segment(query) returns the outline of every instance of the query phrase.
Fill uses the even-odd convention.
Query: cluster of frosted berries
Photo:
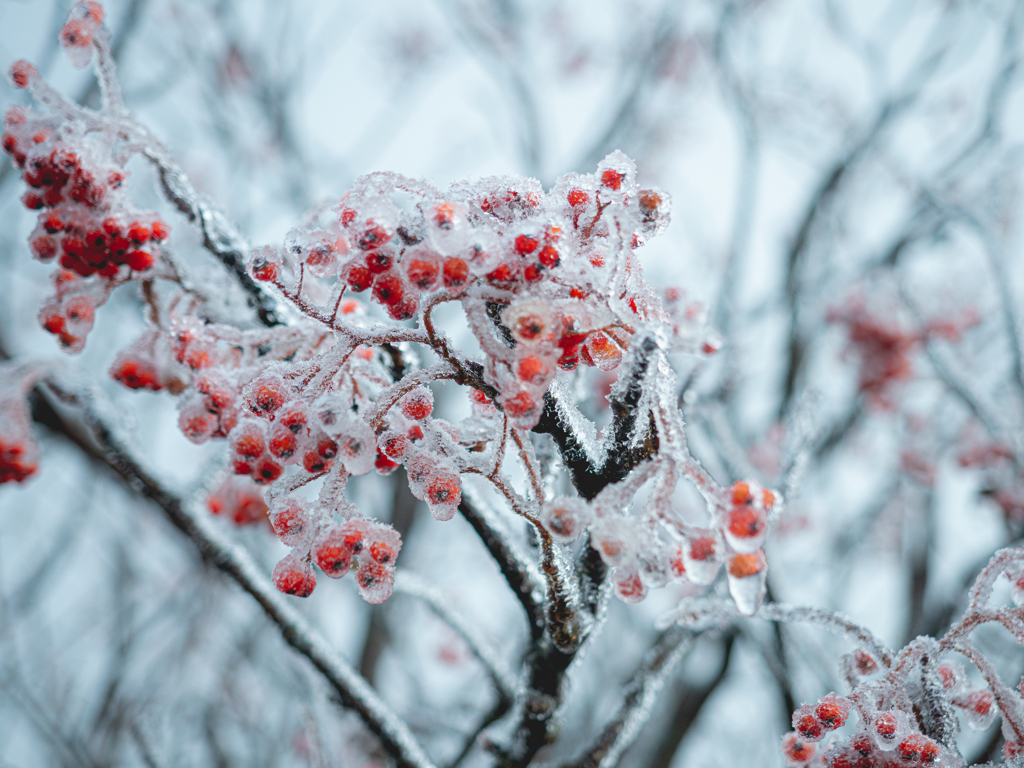
[[[159,391],[166,389],[173,394],[178,394],[185,388],[184,377],[178,373],[171,361],[171,342],[168,336],[156,328],[150,328],[125,349],[118,353],[109,371],[112,378],[119,382],[129,389]],[[174,362],[183,363],[183,360]],[[178,349],[183,350],[179,344]]]
[[[88,280],[79,283],[94,300],[104,301],[113,287],[150,272],[160,255],[159,246],[169,235],[169,227],[155,214],[136,211],[122,188],[127,172],[112,156],[114,138],[101,133],[84,133],[81,128],[57,118],[38,115],[29,109],[16,106],[7,110],[1,143],[29,188],[21,199],[27,208],[39,211],[37,223],[27,242],[34,257],[45,264],[56,260],[63,270]],[[81,348],[86,330],[80,335],[69,327],[83,325],[60,307],[47,312],[42,324],[71,352]],[[17,87],[30,87],[39,76],[33,66],[23,61],[12,66],[10,79]]]
[[[798,768],[811,764],[834,768],[907,768],[947,764],[948,752],[941,744],[920,732],[915,714],[896,707],[886,707],[874,699],[858,709],[860,717],[856,730],[849,738],[836,740],[825,750],[821,743],[834,731],[846,725],[854,701],[832,693],[813,704],[802,705],[792,716],[793,731],[785,735],[780,747],[787,766]],[[994,698],[989,690],[970,688],[963,666],[950,660],[935,668],[942,695],[951,706],[962,712],[969,727],[975,730],[987,730],[998,713]],[[875,674],[880,668],[868,653],[858,651],[855,658],[855,671],[862,676]]]
[[[254,279],[272,283],[293,296],[301,283],[304,302],[321,302],[342,291],[365,292],[394,320],[410,320],[423,305],[452,300],[461,301],[486,358],[485,379],[499,390],[498,402],[518,428],[532,428],[540,416],[543,394],[559,369],[572,370],[581,364],[611,371],[619,364],[637,323],[668,319],[652,289],[644,282],[634,250],[668,224],[669,200],[662,192],[638,189],[634,163],[617,151],[603,160],[594,174],[569,174],[545,194],[537,180],[507,176],[454,185],[443,193],[422,183],[392,174],[375,174],[360,178],[349,193],[320,221],[320,228],[291,231],[283,248],[264,247],[253,252],[249,266]]]
[[[355,570],[358,589],[363,599],[372,604],[381,603],[390,596],[393,585],[396,560],[402,544],[399,534],[389,526],[357,515],[338,523],[330,511],[296,496],[286,496],[271,503],[270,519],[275,535],[293,550],[275,566],[272,577],[275,586],[283,593],[303,597],[310,596],[316,584],[314,564],[328,577],[338,579]]]
[[[220,516],[231,521],[237,526],[245,526],[268,522],[268,508],[263,497],[263,490],[246,477],[229,476],[207,500],[207,507],[214,516]]]
[[[5,396],[0,399],[0,484],[11,482],[22,482],[38,470],[39,450],[31,432],[27,402],[20,392],[15,396]]]
[[[378,438],[379,459],[377,463],[378,471],[385,475],[401,464],[405,466],[411,492],[417,498],[426,502],[433,517],[440,521],[450,520],[455,514],[461,501],[462,486],[456,459],[458,452],[456,445],[459,435],[455,427],[445,421],[432,418],[433,398],[429,390],[420,386],[405,395],[389,413],[388,427]]]
[[[631,502],[632,490],[611,486],[590,505],[577,498],[560,498],[545,504],[540,521],[557,543],[570,544],[586,529],[590,529],[591,541],[607,566],[615,569],[611,577],[616,595],[625,602],[639,602],[645,598],[649,589],[663,586],[671,580],[686,580],[699,585],[712,584],[724,563],[730,592],[741,614],[751,615],[757,611],[766,589],[767,563],[762,546],[767,533],[769,515],[779,502],[777,494],[751,481],[739,481],[723,492],[722,502],[713,511],[711,528],[688,528],[680,536],[675,525],[661,527],[665,513],[659,504],[649,504],[646,512],[635,517],[622,514]]]

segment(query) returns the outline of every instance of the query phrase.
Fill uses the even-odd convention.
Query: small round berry
[[[405,290],[403,282],[399,276],[395,274],[382,275],[375,280],[372,293],[374,299],[380,303],[387,305],[392,305],[396,304],[402,300],[405,294]]]
[[[585,205],[589,200],[589,195],[584,190],[578,189],[571,189],[567,195],[567,200],[570,206],[575,208]]]
[[[294,546],[300,542],[309,525],[309,514],[306,502],[296,497],[287,497],[274,503],[270,510],[270,523],[275,533],[285,545]]]
[[[152,223],[151,230],[151,239],[160,243],[169,237],[170,231],[168,225],[158,219]]]
[[[443,283],[445,287],[450,289],[462,287],[468,280],[469,273],[468,266],[464,260],[459,258],[451,258],[444,261],[443,272]]]
[[[439,521],[446,521],[452,519],[461,501],[461,481],[457,474],[451,473],[442,473],[442,474],[426,482],[424,491],[427,504],[433,517]]]
[[[797,734],[802,738],[808,741],[815,742],[819,741],[824,736],[825,730],[821,723],[815,715],[812,705],[803,705],[794,712],[792,719],[792,725]]]
[[[754,552],[737,554],[730,559],[728,567],[728,571],[729,575],[735,578],[740,579],[751,577],[761,573],[765,569],[767,564],[764,554],[762,550],[758,550]]]
[[[314,590],[316,583],[316,577],[311,565],[308,561],[300,560],[290,555],[280,561],[274,568],[272,579],[277,589],[285,594],[301,597],[308,597]]]
[[[815,756],[817,745],[804,739],[797,732],[789,732],[783,738],[780,747],[786,765],[795,768],[806,765]]]
[[[933,763],[939,758],[939,751],[937,745],[930,739],[920,734],[913,733],[909,735],[901,741],[897,747],[897,753],[903,762],[910,764],[915,763],[921,763],[928,764]]]
[[[348,286],[355,292],[361,292],[367,290],[373,283],[373,274],[367,267],[356,264],[352,264],[347,269],[345,273],[345,279]]]
[[[407,454],[409,447],[409,439],[406,435],[396,431],[390,430],[381,435],[378,441],[378,445],[381,452],[387,457],[400,462]]]
[[[245,396],[248,408],[254,413],[263,416],[270,416],[283,406],[290,398],[291,389],[280,375],[272,373],[264,373],[252,381],[245,389]]]
[[[559,251],[551,245],[546,245],[541,250],[538,256],[538,259],[541,265],[547,268],[552,268],[558,265],[560,261]]]
[[[884,741],[889,742],[895,740],[899,727],[899,722],[895,714],[891,712],[885,712],[878,715],[873,724],[874,733]]]
[[[26,89],[39,74],[35,66],[26,60],[22,59],[14,63],[9,70],[9,81],[15,87],[21,89]]]
[[[126,262],[131,269],[138,272],[147,270],[153,266],[155,259],[152,254],[146,251],[139,250],[135,250],[128,253],[126,258]]]
[[[438,262],[432,258],[413,258],[406,261],[404,265],[408,279],[413,286],[424,291],[432,289],[438,281],[440,270]]]
[[[824,728],[828,730],[834,730],[843,726],[846,722],[850,709],[850,704],[846,699],[838,697],[834,692],[818,701],[814,711],[815,715]]]
[[[613,190],[619,190],[622,184],[623,176],[620,172],[610,168],[603,171],[601,178],[601,182],[603,186]]]
[[[532,253],[538,248],[538,239],[525,235],[520,235],[515,238],[514,247],[517,254],[524,256]]]
[[[423,387],[419,387],[404,395],[399,403],[402,414],[407,418],[416,421],[420,421],[429,417],[433,410],[434,403],[432,394],[429,389]]]
[[[256,483],[261,484],[268,484],[273,482],[279,478],[283,471],[283,467],[278,463],[269,458],[266,458],[256,463],[253,469],[253,478]]]

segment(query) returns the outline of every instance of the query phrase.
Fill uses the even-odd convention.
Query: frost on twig
[[[564,764],[560,768],[611,768],[617,765],[624,752],[635,742],[643,726],[651,716],[656,699],[670,677],[692,647],[694,634],[689,630],[678,626],[666,630],[646,655],[641,665],[626,688],[618,712],[604,728],[594,744],[590,746],[582,756]]]
[[[515,698],[516,682],[507,666],[468,618],[458,613],[449,603],[440,591],[412,572],[400,569],[396,573],[395,592],[421,599],[447,624],[461,636],[471,651],[483,664],[488,675],[492,680],[500,698],[507,706]]]

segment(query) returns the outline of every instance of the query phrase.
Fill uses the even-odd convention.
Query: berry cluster
[[[127,175],[122,162],[114,160],[114,139],[101,133],[85,133],[82,127],[37,114],[27,108],[13,107],[8,110],[0,143],[30,188],[21,199],[27,208],[40,211],[35,229],[29,237],[29,247],[35,258],[45,263],[57,260],[62,268],[82,278],[96,277],[93,281],[76,283],[83,289],[88,288],[93,300],[105,301],[112,287],[150,273],[160,255],[159,246],[169,235],[169,228],[156,214],[136,212],[122,187]],[[42,326],[57,336],[69,351],[81,350],[88,327],[81,335],[65,329],[55,313],[47,312]],[[9,80],[17,87],[32,88],[39,79],[34,66],[21,60],[12,67]],[[86,7],[83,18],[72,18],[67,25],[83,28],[70,36],[75,40],[89,39],[88,23],[97,23]],[[63,314],[64,319],[76,325],[71,315]],[[95,4],[80,4],[76,9]]]
[[[893,309],[886,307],[869,307],[862,296],[853,296],[843,308],[831,309],[827,316],[828,322],[839,323],[846,327],[851,348],[857,351],[859,358],[859,389],[871,400],[882,407],[890,404],[890,391],[897,383],[909,380],[913,375],[913,352],[924,342],[934,337],[955,341],[960,338],[964,330],[977,324],[980,318],[972,311],[963,312],[960,317],[932,322],[913,330],[907,330]]]
[[[247,477],[229,476],[207,500],[207,507],[214,516],[222,516],[240,527],[268,522],[268,508],[264,500],[262,490]]]
[[[287,594],[304,597],[312,593],[316,583],[314,564],[328,577],[338,579],[354,569],[359,593],[369,604],[381,603],[390,596],[394,581],[395,565],[402,543],[398,533],[390,526],[355,515],[341,523],[334,521],[331,511],[312,506],[303,499],[295,496],[287,496],[275,500],[270,507],[270,520],[274,531],[283,543],[292,547],[292,551],[277,564],[273,572],[273,580],[278,589]]]
[[[803,705],[793,715],[793,731],[783,738],[781,749],[786,764],[795,768],[807,765],[818,755],[825,768],[892,768],[943,764],[948,754],[942,745],[920,732],[916,712],[892,706],[874,696],[864,699],[860,693],[845,698],[832,693],[812,705]],[[935,667],[935,675],[941,689],[940,693],[952,707],[959,709],[972,730],[985,730],[991,725],[997,711],[993,695],[989,690],[970,688],[964,667],[956,661],[946,661]],[[836,741],[825,753],[819,753],[819,742],[847,722],[851,708],[856,705],[861,716],[857,729],[849,739]],[[878,672],[878,665],[871,656],[859,650],[855,657],[855,669],[861,677]]]
[[[318,228],[290,232],[283,249],[265,247],[253,252],[249,265],[253,278],[275,284],[290,297],[309,302],[328,290],[366,292],[393,320],[408,320],[440,301],[462,301],[471,327],[486,355],[485,379],[499,390],[498,403],[519,428],[531,428],[539,418],[543,395],[559,370],[574,370],[580,363],[607,371],[617,367],[638,323],[667,318],[651,288],[644,282],[633,250],[667,225],[670,205],[665,194],[637,187],[633,162],[617,151],[603,160],[595,174],[565,176],[546,194],[534,179],[501,177],[452,186],[444,193],[418,182],[391,174],[376,174],[360,179]]]
[[[26,401],[21,395],[0,397],[0,484],[11,482],[22,482],[36,472],[38,468],[39,450],[30,430],[30,418]]]
[[[462,485],[457,461],[459,450],[456,446],[459,436],[458,430],[447,422],[432,418],[433,397],[427,388],[417,388],[406,394],[389,414],[389,428],[378,437],[378,471],[385,475],[401,464],[405,466],[410,488],[415,497],[426,502],[433,517],[440,521],[450,520],[455,514],[461,499]]]
[[[665,484],[646,505],[646,511],[634,517],[622,514],[633,502],[633,482],[647,480],[642,474],[632,481],[611,486],[594,500],[592,508],[577,499],[559,499],[545,507],[541,522],[558,543],[570,543],[589,525],[592,543],[608,566],[615,568],[612,578],[617,596],[628,603],[644,600],[649,588],[663,586],[670,580],[686,580],[701,586],[713,583],[724,563],[730,594],[742,614],[751,615],[758,609],[766,588],[767,563],[762,546],[767,532],[769,516],[779,502],[777,494],[751,481],[739,481],[712,500],[712,527],[700,528],[684,525],[672,507],[670,498],[672,481],[666,473]]]

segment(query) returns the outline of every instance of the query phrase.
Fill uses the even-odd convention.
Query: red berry
[[[613,169],[606,169],[601,176],[601,182],[606,187],[613,190],[619,190],[621,187],[623,177],[621,173]]]
[[[877,716],[873,725],[875,731],[879,736],[885,740],[890,741],[895,738],[899,727],[899,722],[896,716],[891,712],[886,712]]]
[[[57,242],[54,238],[47,236],[41,236],[31,240],[30,247],[35,257],[41,261],[48,261],[54,258],[57,254]]]
[[[739,506],[731,509],[727,515],[726,523],[728,532],[738,539],[752,539],[761,536],[767,527],[767,519],[763,512],[746,506]]]
[[[272,282],[277,280],[279,275],[279,269],[277,264],[269,259],[261,255],[256,255],[251,262],[251,269],[253,277],[257,280],[265,282]]]
[[[815,744],[802,739],[798,733],[794,732],[790,732],[783,737],[780,749],[787,765],[794,768],[805,765],[813,758],[817,748]]]
[[[386,565],[393,562],[396,556],[394,548],[383,542],[374,542],[370,547],[370,556],[377,562],[383,565]]]
[[[393,461],[383,454],[382,452],[378,451],[374,464],[375,469],[377,473],[383,476],[389,475],[395,471],[398,468],[399,464]]]
[[[341,578],[350,570],[354,549],[354,544],[361,541],[361,534],[343,526],[332,526],[318,537],[313,549],[313,556],[317,564],[326,575],[332,578]]]
[[[285,381],[275,374],[265,374],[252,382],[247,389],[246,395],[248,407],[257,415],[272,414],[282,407],[289,398],[289,389]]]
[[[589,200],[589,195],[584,191],[580,189],[574,189],[569,191],[567,198],[568,203],[573,207],[577,207],[586,204]]]
[[[939,758],[939,747],[930,739],[920,734],[911,734],[901,741],[897,748],[897,752],[902,760],[907,763],[933,763]]]
[[[159,220],[153,222],[151,229],[151,239],[160,242],[166,240],[169,236],[169,227],[163,222]]]
[[[406,273],[411,283],[416,287],[422,290],[430,290],[437,282],[440,271],[437,261],[432,259],[419,259],[415,258],[407,261],[405,265],[406,269]]]
[[[153,255],[146,251],[137,250],[127,253],[126,262],[131,269],[135,271],[145,271],[152,267],[155,262]]]
[[[463,259],[457,258],[452,258],[445,261],[443,269],[443,283],[446,288],[459,288],[467,282],[469,273],[467,264]]]
[[[518,364],[516,371],[518,380],[526,383],[530,383],[543,378],[548,371],[548,366],[544,363],[543,359],[535,355],[530,355],[521,359]]]
[[[280,459],[285,460],[289,458],[294,454],[298,447],[298,441],[295,434],[290,431],[286,426],[280,424],[276,424],[270,434],[268,442],[268,452],[273,456]]]
[[[814,711],[817,718],[827,730],[834,730],[843,726],[847,719],[850,709],[850,703],[845,699],[839,697],[834,694],[830,694],[819,701]]]
[[[299,542],[309,523],[309,516],[304,502],[297,498],[287,498],[276,503],[270,511],[270,523],[275,533],[284,543],[293,545]]]
[[[403,415],[412,420],[419,421],[429,417],[433,409],[433,397],[431,391],[425,388],[420,387],[404,395],[400,402],[400,407]]]
[[[824,730],[821,724],[815,716],[811,706],[809,705],[803,705],[793,714],[792,723],[794,730],[804,739],[815,742],[821,739],[824,734]]]
[[[379,247],[387,242],[391,239],[391,233],[371,220],[367,220],[367,228],[356,238],[356,245],[362,250],[368,250]]]
[[[544,268],[539,264],[529,264],[524,271],[524,278],[529,283],[535,283],[540,281],[543,277]]]
[[[728,569],[728,574],[735,578],[746,578],[762,572],[766,566],[766,562],[764,554],[761,549],[751,553],[744,553],[735,555],[729,560]]]
[[[351,289],[356,292],[362,292],[369,288],[373,282],[373,274],[367,267],[353,264],[347,268],[345,275],[346,282]]]
[[[268,458],[260,461],[255,465],[253,472],[254,481],[260,484],[266,484],[271,483],[280,477],[284,469],[280,464]]]
[[[135,221],[130,224],[128,231],[128,237],[135,245],[140,245],[146,242],[150,239],[151,233],[150,227],[141,222]]]
[[[22,198],[22,202],[27,209],[34,210],[38,210],[43,208],[45,204],[41,195],[33,192],[26,192]]]
[[[22,59],[14,63],[9,70],[9,77],[10,81],[16,88],[23,89],[28,87],[31,82],[38,74],[36,67],[26,60]]]
[[[538,239],[525,235],[520,235],[515,238],[514,245],[516,253],[522,256],[524,256],[534,252],[538,246]]]
[[[538,256],[540,264],[547,268],[551,268],[557,266],[561,260],[557,249],[550,245],[546,245],[541,250]]]
[[[389,274],[378,277],[374,283],[372,294],[374,299],[380,303],[387,305],[391,305],[396,304],[403,299],[405,291],[402,280],[396,274]]]
[[[300,561],[289,555],[275,566],[272,577],[274,583],[278,590],[286,594],[302,597],[307,597],[313,592],[316,582],[316,576],[308,561]]]

